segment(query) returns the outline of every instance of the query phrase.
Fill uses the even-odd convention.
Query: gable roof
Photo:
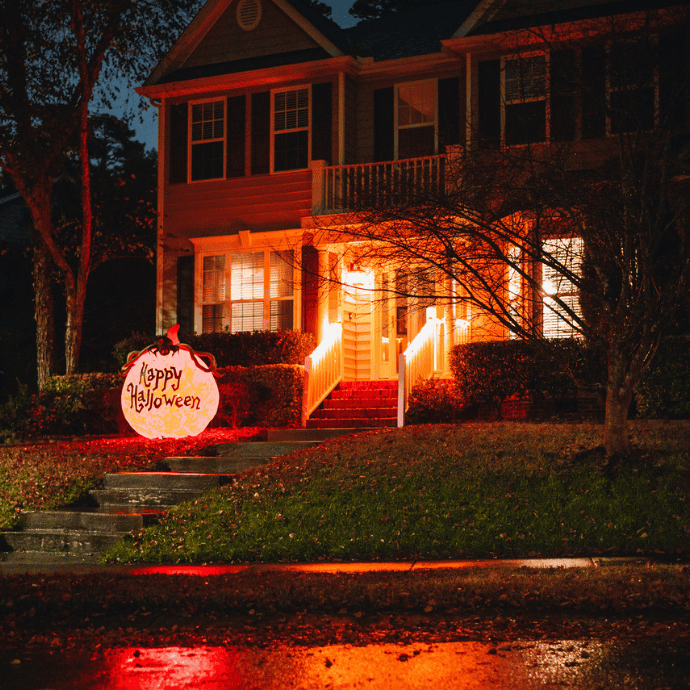
[[[263,0],[264,3],[270,3],[276,7],[314,42],[315,47],[309,51],[301,50],[219,62],[206,66],[185,67],[185,63],[231,5],[240,0],[208,0],[165,56],[158,64],[144,83],[144,87],[169,82],[243,71],[312,60],[341,56],[347,53],[348,41],[343,30],[334,22],[317,12],[300,0]]]

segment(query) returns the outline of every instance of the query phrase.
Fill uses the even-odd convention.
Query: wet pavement
[[[585,690],[620,688],[639,690],[685,689],[690,687],[690,647],[688,640],[660,641],[645,636],[637,639],[521,639],[510,642],[456,641],[420,641],[407,644],[377,643],[374,638],[367,644],[333,644],[314,647],[276,643],[265,646],[233,644],[231,639],[219,645],[204,644],[202,635],[195,644],[157,646],[155,637],[148,646],[139,645],[65,651],[33,649],[0,666],[0,688],[11,690],[69,689],[118,690],[250,689],[273,690],[336,688],[467,690],[490,688],[518,690],[536,688],[575,688]]]

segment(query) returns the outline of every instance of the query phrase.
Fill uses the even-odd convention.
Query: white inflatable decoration
[[[123,370],[126,376],[121,396],[122,410],[127,421],[136,432],[147,438],[178,438],[197,435],[203,431],[216,414],[219,402],[219,393],[215,378],[215,361],[212,355],[196,352],[186,345],[180,343],[177,334],[179,324],[170,328],[165,338],[139,352],[131,353]],[[208,365],[201,360],[208,359]]]

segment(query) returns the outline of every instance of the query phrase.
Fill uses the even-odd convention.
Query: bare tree
[[[91,268],[91,249],[93,234],[93,216],[88,145],[89,108],[97,88],[106,105],[115,88],[113,78],[140,78],[173,36],[184,27],[197,0],[174,2],[167,0],[59,0],[55,2],[41,2],[37,0],[3,0],[0,4],[0,164],[26,202],[33,222],[36,248],[35,280],[39,387],[43,387],[51,371],[52,323],[49,283],[45,276],[50,261],[58,269],[64,285],[67,316],[65,335],[66,373],[77,371],[87,282]],[[75,263],[57,241],[52,218],[54,182],[64,164],[70,138],[76,133],[79,141],[78,155],[81,162],[82,214],[79,249]]]
[[[495,140],[474,141],[473,147],[438,161],[401,161],[376,167],[356,186],[341,180],[336,205],[353,211],[337,241],[348,242],[360,261],[370,260],[407,276],[407,281],[389,284],[390,295],[414,296],[423,303],[462,300],[494,323],[493,337],[542,338],[547,321],[603,350],[608,365],[603,445],[610,456],[630,453],[627,425],[628,413],[634,389],[653,358],[660,339],[673,328],[690,284],[690,224],[687,15],[684,11],[672,17],[644,16],[631,25],[612,20],[606,27],[598,23],[591,48],[600,54],[600,80],[592,80],[572,59],[570,71],[563,69],[558,87],[571,110],[595,109],[603,130],[587,139],[581,128],[593,126],[581,116],[574,136],[559,138],[557,131],[539,133],[540,122],[533,109],[516,110],[516,121]],[[535,65],[513,60],[520,89],[535,81]],[[552,50],[572,49],[562,33],[557,47],[540,37]],[[520,47],[513,38],[512,47],[518,55]]]

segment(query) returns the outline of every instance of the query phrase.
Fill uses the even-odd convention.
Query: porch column
[[[328,281],[329,273],[329,253],[327,249],[317,248],[318,260],[317,293],[317,343],[321,343],[325,334],[329,319],[329,289],[330,285]]]

